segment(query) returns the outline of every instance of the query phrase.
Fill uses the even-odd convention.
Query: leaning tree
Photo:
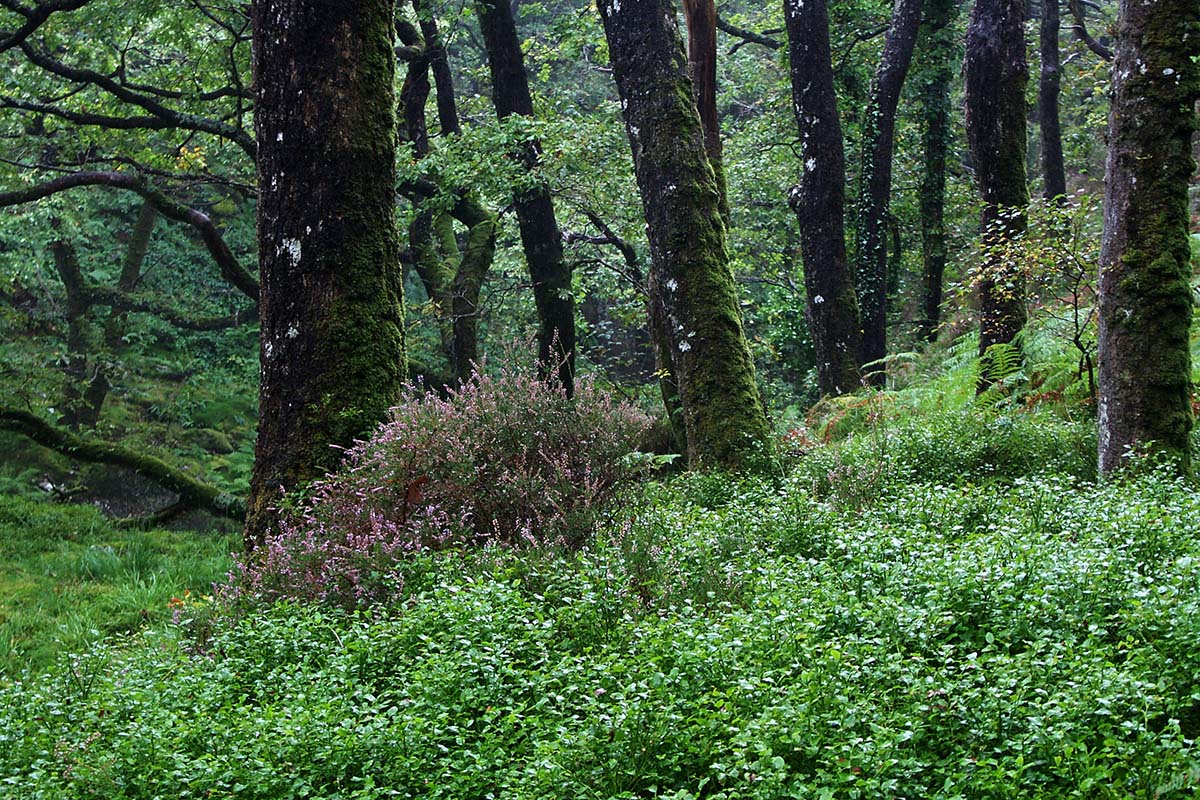
[[[736,287],[730,266],[717,179],[705,151],[704,129],[697,108],[674,3],[669,0],[602,0],[599,5],[634,160],[649,236],[652,262],[648,285],[651,313],[661,346],[669,349],[683,412],[688,461],[691,466],[739,469],[752,466],[769,450],[769,431],[743,327]]]

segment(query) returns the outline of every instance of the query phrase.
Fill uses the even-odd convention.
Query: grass
[[[65,506],[16,497],[0,497],[0,676],[12,677],[47,668],[61,653],[78,653],[109,636],[134,632],[169,619],[171,599],[194,593],[209,593],[212,582],[222,578],[229,565],[228,555],[238,543],[230,536],[174,531],[143,531],[115,529],[94,509],[84,506]]]

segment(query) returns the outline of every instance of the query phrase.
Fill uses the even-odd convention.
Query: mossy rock
[[[211,453],[221,455],[233,453],[236,449],[227,434],[213,428],[200,428],[184,431],[183,438],[190,444]]]

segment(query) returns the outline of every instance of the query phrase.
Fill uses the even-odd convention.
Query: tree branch
[[[99,441],[56,428],[33,414],[16,408],[0,406],[0,429],[19,433],[46,447],[67,456],[89,462],[110,464],[129,468],[178,495],[180,503],[196,508],[202,508],[216,515],[240,521],[245,515],[245,506],[243,501],[195,478],[157,458],[111,443]]]
[[[1077,38],[1103,60],[1110,61],[1114,58],[1112,50],[1091,36],[1087,29],[1083,2],[1079,0],[1068,0],[1068,5],[1074,21],[1073,30]]]
[[[782,42],[767,35],[757,33],[733,25],[718,15],[717,22],[718,29],[732,36],[742,39],[743,41],[730,50],[730,55],[747,43],[760,45],[776,51],[782,47]]]
[[[256,155],[256,142],[245,130],[230,124],[170,108],[157,100],[135,91],[106,75],[90,70],[69,66],[23,42],[19,46],[21,50],[32,63],[44,70],[74,83],[92,85],[127,103],[140,107],[155,117],[171,123],[174,128],[208,133],[228,140],[239,146],[253,159]]]
[[[25,18],[25,22],[21,27],[9,34],[0,34],[0,53],[19,46],[56,12],[76,10],[87,4],[91,0],[50,0],[46,2],[36,3],[33,9],[25,8],[10,0],[5,0],[2,5]]]
[[[150,299],[128,294],[120,291],[96,287],[89,290],[91,304],[108,306],[116,310],[150,314],[157,317],[178,328],[197,331],[217,331],[240,326],[258,319],[259,310],[257,305],[228,315],[213,317],[192,317],[181,313],[167,304]]]
[[[4,207],[32,202],[63,191],[84,186],[102,186],[133,191],[152,203],[163,216],[174,221],[188,224],[196,228],[224,278],[257,303],[259,292],[259,282],[239,263],[215,226],[207,215],[189,207],[148,186],[139,176],[121,172],[86,171],[63,176],[47,182],[11,192],[0,193],[0,207]]]

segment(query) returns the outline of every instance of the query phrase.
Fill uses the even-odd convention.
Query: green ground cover
[[[494,551],[415,557],[399,573],[394,605],[356,613],[282,604],[228,614],[193,594],[178,625],[154,625],[79,653],[74,641],[51,667],[0,687],[0,795],[18,798],[291,797],[1054,798],[1192,797],[1200,783],[1200,684],[1200,500],[1191,484],[1154,472],[1100,487],[1091,481],[1090,426],[1039,414],[957,412],[864,427],[846,443],[806,446],[783,483],[692,477],[653,487],[615,513],[592,545],[577,553]],[[81,565],[91,532],[70,552],[45,524],[23,557]],[[4,581],[29,580],[10,568]]]

